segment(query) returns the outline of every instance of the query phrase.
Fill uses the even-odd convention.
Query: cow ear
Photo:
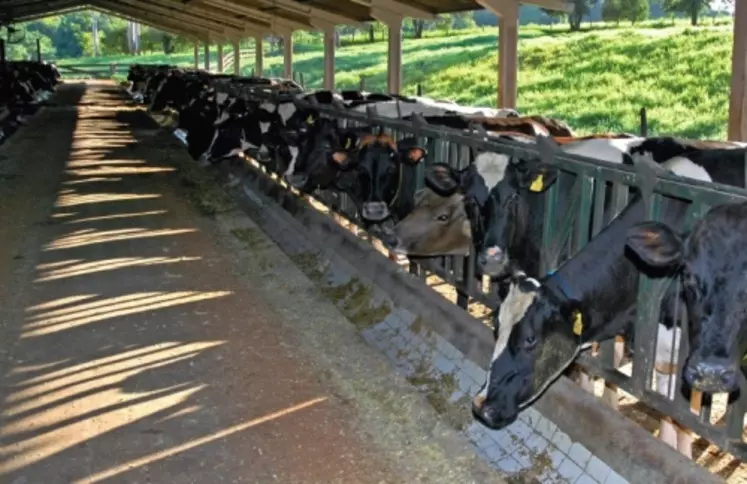
[[[423,161],[427,153],[426,150],[419,145],[417,138],[412,137],[400,140],[397,144],[398,151],[399,151],[401,160],[409,164],[415,165]]]
[[[446,163],[434,163],[426,168],[425,177],[425,182],[426,186],[441,196],[452,196],[459,188],[459,182],[453,168]]]
[[[541,163],[533,163],[526,171],[518,170],[518,183],[521,188],[527,188],[530,192],[537,193],[541,193],[548,189],[557,180],[558,172],[557,168]]]
[[[683,247],[682,240],[670,227],[661,223],[649,221],[634,225],[627,231],[626,242],[627,246],[645,263],[654,268],[667,268],[678,264],[682,259],[682,251]]]

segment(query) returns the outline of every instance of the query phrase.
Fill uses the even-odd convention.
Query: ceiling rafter
[[[309,23],[315,26],[315,21],[322,21],[326,26],[327,23],[350,25],[362,28],[364,27],[364,23],[356,19],[344,16],[316,6],[312,6],[292,0],[270,0],[272,7],[277,7],[296,14],[302,15],[309,18]]]
[[[233,13],[225,10],[206,7],[196,4],[185,5],[179,2],[174,2],[170,0],[148,0],[148,5],[156,5],[163,8],[172,9],[185,14],[198,16],[202,18],[219,20],[220,22],[234,27],[243,30],[249,27],[255,32],[259,32],[268,31],[271,27],[269,23],[265,25],[257,23],[251,20],[240,19]]]
[[[76,13],[88,9],[88,6],[80,5],[79,6],[55,9],[50,11],[46,11],[39,13],[31,14],[26,16],[13,18],[15,22],[27,22],[36,20],[47,17],[67,14]]]
[[[190,39],[206,42],[210,40],[210,32],[204,31],[186,29],[182,26],[175,26],[165,19],[157,20],[151,20],[133,17],[122,12],[106,8],[92,3],[89,8],[104,14],[117,16],[123,19],[139,23],[173,34],[183,36]],[[92,2],[97,2],[100,0],[88,0]]]
[[[380,10],[385,12],[389,12],[389,15],[396,15],[400,17],[408,17],[431,20],[436,18],[437,12],[433,12],[420,7],[416,7],[405,2],[390,0],[349,0],[354,3],[374,9]]]
[[[212,35],[227,38],[233,38],[221,28],[211,24],[205,24],[201,22],[188,19],[176,18],[172,18],[144,9],[133,8],[122,3],[117,0],[88,0],[90,4],[104,8],[113,12],[117,12],[135,19],[142,18],[144,23],[146,21],[151,22],[162,23],[173,26],[187,32],[202,32],[207,39],[207,35]]]
[[[180,22],[188,22],[197,25],[202,25],[213,30],[217,33],[224,33],[236,36],[245,35],[249,35],[249,29],[245,30],[240,28],[234,27],[219,20],[192,13],[182,13],[175,9],[137,0],[110,0],[114,4],[120,5],[134,10],[136,17],[136,12],[140,10],[150,13],[157,16],[164,16],[169,17]]]
[[[45,13],[51,10],[58,10],[62,8],[67,8],[79,6],[82,2],[81,0],[57,0],[45,3],[38,3],[34,2],[29,5],[18,5],[10,9],[0,8],[0,19],[15,21],[16,18],[31,15],[35,15]]]

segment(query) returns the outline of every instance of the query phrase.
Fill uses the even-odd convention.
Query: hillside
[[[731,25],[692,28],[664,26],[651,23],[642,28],[611,28],[573,34],[558,29],[534,27],[521,29],[518,108],[523,113],[553,116],[564,120],[582,134],[612,131],[639,132],[639,108],[648,108],[649,134],[673,134],[694,138],[722,138],[726,136],[731,59]],[[456,36],[405,41],[403,49],[403,84],[405,93],[415,93],[417,84],[421,83],[424,95],[453,99],[462,104],[495,105],[497,52],[495,30],[487,29]],[[356,88],[364,75],[367,90],[386,90],[386,42],[341,47],[336,54],[337,88]],[[297,41],[295,47],[294,70],[303,73],[307,87],[318,88],[322,83],[323,55],[320,45],[303,44]],[[166,62],[189,66],[192,62],[192,51],[183,54],[70,60],[77,64],[91,62],[101,63]],[[279,75],[282,69],[282,57],[265,55],[265,74]],[[253,52],[245,52],[243,73],[250,74],[253,64]]]

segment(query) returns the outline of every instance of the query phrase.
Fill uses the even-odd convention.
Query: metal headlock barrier
[[[555,151],[548,159],[541,146],[491,138],[482,128],[463,130],[430,125],[419,115],[413,115],[411,120],[381,117],[370,107],[366,113],[354,112],[339,105],[331,105],[298,99],[296,95],[278,94],[279,90],[253,86],[232,87],[230,93],[252,100],[277,102],[291,100],[300,108],[316,110],[320,115],[336,119],[341,127],[362,126],[379,127],[386,134],[398,140],[406,136],[416,136],[427,150],[426,162],[420,164],[416,189],[424,188],[424,167],[436,161],[447,162],[456,168],[465,168],[475,150],[488,151],[509,155],[514,160],[541,160],[552,164],[560,170],[557,182],[544,193],[545,217],[543,223],[541,265],[544,272],[550,271],[578,252],[628,204],[632,188],[640,189],[644,183],[653,184],[633,167]],[[595,354],[582,354],[577,362],[588,372],[618,386],[645,404],[741,459],[747,459],[747,446],[742,437],[744,416],[747,411],[747,379],[740,375],[740,392],[730,396],[722,422],[712,423],[712,398],[692,392],[687,397],[682,389],[682,371],[689,349],[687,323],[681,324],[682,336],[679,351],[671,361],[677,368],[674,397],[671,399],[652,388],[657,331],[661,303],[667,284],[679,282],[670,278],[652,279],[640,273],[631,375],[615,368],[614,339],[600,343]],[[684,228],[688,230],[712,207],[720,204],[747,201],[747,190],[714,183],[708,183],[664,173],[656,175],[653,191],[646,204],[646,220],[658,220],[663,199],[672,198],[689,202]],[[450,256],[411,260],[410,272],[425,279],[431,272],[454,286],[458,292],[457,304],[465,310],[472,299],[493,309],[500,303],[488,284],[487,289],[475,276],[474,249],[469,256]],[[356,205],[344,194],[324,193],[318,190],[311,195],[333,212],[360,226]],[[563,187],[570,187],[570,199],[565,213],[558,213],[559,196]],[[677,308],[677,314],[685,315],[685,308]]]

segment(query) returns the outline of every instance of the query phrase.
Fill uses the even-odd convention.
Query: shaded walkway
[[[409,482],[353,425],[352,410],[323,387],[311,369],[292,352],[278,328],[279,314],[240,283],[191,208],[176,196],[171,156],[181,156],[141,112],[127,107],[122,93],[110,84],[62,85],[55,105],[42,111],[0,153],[0,188],[0,482],[33,484],[115,482],[194,483],[249,482]]]

